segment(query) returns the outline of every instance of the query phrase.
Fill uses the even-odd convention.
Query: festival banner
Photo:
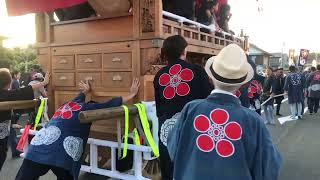
[[[295,63],[294,58],[295,50],[293,49],[289,49],[289,66],[294,65],[296,65],[296,61]]]
[[[305,49],[301,49],[300,52],[299,61],[298,66],[304,66],[307,62],[309,54],[309,50]]]

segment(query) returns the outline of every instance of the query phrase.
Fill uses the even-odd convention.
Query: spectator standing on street
[[[274,87],[275,87],[274,91],[275,95],[279,95],[284,93],[284,86],[285,80],[283,72],[283,68],[278,68],[276,72],[276,74],[274,83],[275,83]],[[275,97],[275,104],[277,104],[276,109],[276,115],[281,116],[283,116],[280,114],[280,110],[282,102],[282,101],[284,98],[284,96],[278,96],[280,97]]]
[[[316,71],[312,73],[308,76],[306,86],[307,84],[308,92],[309,104],[309,110],[311,116],[314,112],[315,114],[317,113],[319,108],[320,92],[320,65],[317,65],[317,67]]]
[[[290,106],[291,112],[291,118],[293,119],[297,119],[297,116],[300,120],[302,117],[302,103],[304,94],[305,80],[305,79],[302,73],[296,72],[296,67],[294,66],[290,66],[289,69],[290,73],[289,74],[286,78],[284,89],[286,93],[287,95],[288,93],[288,101]]]
[[[270,67],[269,66],[266,70],[266,76],[263,83],[263,91],[261,99],[262,99],[262,102],[266,102],[263,107],[265,114],[266,120],[266,124],[270,124],[275,125],[275,121],[274,108],[273,103],[274,105],[274,98],[269,99],[269,98],[274,96],[274,91],[275,89],[274,84],[275,86],[274,80],[273,69]]]

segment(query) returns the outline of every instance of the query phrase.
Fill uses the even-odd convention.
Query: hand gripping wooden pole
[[[112,119],[116,118],[117,117],[124,117],[125,113],[122,106],[118,107],[104,109],[94,110],[84,111],[80,112],[78,118],[79,116],[80,123],[89,123],[101,120]],[[128,106],[129,114],[132,115],[138,114],[138,108],[132,105],[130,105]]]
[[[0,102],[0,111],[9,110],[13,110],[26,109],[31,108],[38,107],[40,103],[40,100],[36,99],[32,100],[28,100],[14,101],[8,101]]]

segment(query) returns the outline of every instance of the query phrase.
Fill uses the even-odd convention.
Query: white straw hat
[[[254,71],[251,65],[248,63],[246,55],[242,48],[235,44],[230,44],[221,50],[218,55],[209,59],[206,64],[205,69],[209,77],[218,82],[224,85],[233,86],[240,86],[248,82],[252,79],[254,75]]]

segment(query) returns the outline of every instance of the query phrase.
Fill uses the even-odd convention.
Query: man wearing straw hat
[[[222,49],[217,56],[209,59],[206,65],[206,72],[213,81],[216,88],[208,98],[203,100],[196,100],[187,104],[182,111],[181,117],[177,121],[168,138],[168,150],[171,158],[174,164],[174,180],[190,180],[194,179],[209,180],[213,179],[234,180],[277,180],[282,160],[281,156],[272,142],[271,137],[261,117],[255,112],[242,106],[238,98],[232,93],[242,85],[248,82],[253,78],[254,72],[247,60],[245,53],[239,46],[232,44]]]

